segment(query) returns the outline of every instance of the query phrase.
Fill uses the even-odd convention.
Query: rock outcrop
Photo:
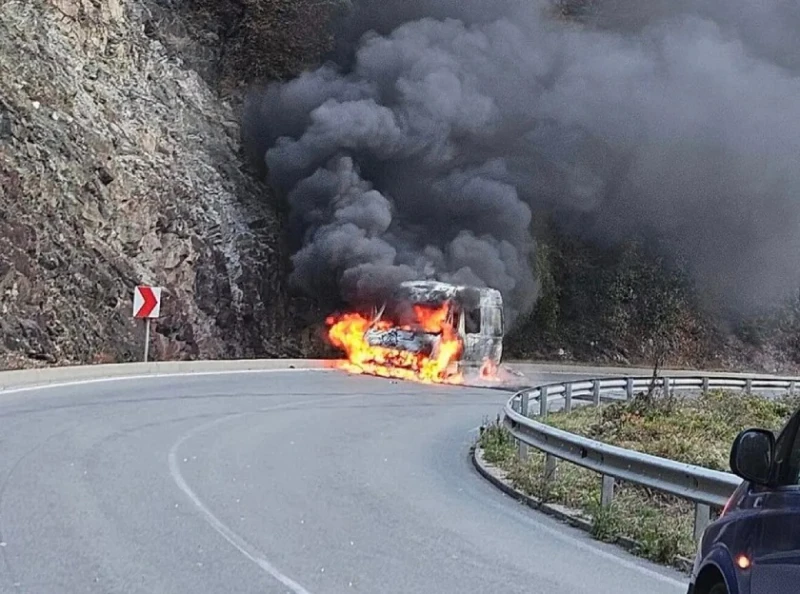
[[[0,5],[0,366],[136,360],[142,348],[142,328],[132,320],[132,289],[138,282],[164,286],[163,316],[154,327],[152,353],[159,359],[302,355],[306,348],[305,331],[284,285],[286,261],[280,235],[280,221],[267,190],[244,172],[239,155],[239,127],[232,105],[222,101],[202,77],[159,39],[147,3],[121,0],[7,0]]]

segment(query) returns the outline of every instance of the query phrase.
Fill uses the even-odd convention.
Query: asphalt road
[[[496,416],[507,396],[496,390],[423,386],[331,372],[246,373],[124,380],[0,393],[0,592],[47,594],[98,593],[187,594],[280,593],[459,594],[499,592],[534,594],[673,594],[685,592],[685,577],[634,558],[512,501],[480,478],[468,462],[467,451],[483,418]]]

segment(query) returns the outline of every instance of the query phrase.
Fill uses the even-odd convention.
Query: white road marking
[[[41,384],[12,388],[0,388],[0,396],[4,395],[68,387],[72,386],[114,382],[120,381],[139,380],[155,378],[157,379],[198,376],[272,373],[319,372],[336,371],[332,369],[314,369],[286,368],[284,369],[227,370],[220,370],[200,372],[182,372],[139,374],[120,376],[69,380],[61,382]]]
[[[668,584],[676,586],[681,592],[685,592],[687,586],[687,582],[679,580],[665,574],[623,557],[624,551],[620,550],[619,554],[607,551],[592,543],[588,543],[566,532],[559,531],[543,524],[530,515],[537,512],[531,508],[527,508],[527,516],[537,527],[563,541],[573,544],[576,548],[593,553],[601,557],[617,563],[629,569],[632,569],[653,578]]]
[[[219,424],[247,415],[254,414],[252,411],[225,416],[200,425],[192,429],[175,442],[169,451],[168,458],[170,473],[175,483],[192,502],[202,515],[205,521],[243,555],[258,566],[266,573],[296,594],[311,594],[307,589],[282,572],[274,565],[255,547],[219,520],[188,485],[180,472],[177,453],[182,444],[194,435]],[[304,405],[309,405],[332,402],[361,397],[360,393],[347,395],[286,403],[262,408],[258,412],[272,411]]]
[[[647,568],[645,564],[624,558],[628,553],[622,550],[617,553],[607,551],[601,548],[599,543],[588,542],[584,539],[575,536],[567,531],[553,528],[546,522],[558,521],[543,512],[534,509],[526,505],[519,505],[517,501],[501,491],[484,478],[479,477],[484,484],[489,486],[502,497],[492,501],[493,506],[504,513],[520,514],[526,523],[532,524],[537,528],[564,542],[568,543],[579,549],[593,554],[644,574],[663,582],[673,585],[685,592],[687,586],[686,582],[677,579],[653,569]],[[511,509],[506,505],[506,501],[514,501],[515,505]]]

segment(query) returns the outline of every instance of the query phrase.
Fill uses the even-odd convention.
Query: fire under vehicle
[[[503,306],[501,293],[495,289],[460,286],[434,281],[413,281],[402,283],[393,297],[378,310],[373,312],[372,322],[363,337],[369,346],[394,351],[413,353],[434,360],[443,360],[440,351],[452,342],[453,332],[459,346],[457,356],[447,357],[446,369],[440,370],[443,377],[455,376],[472,368],[477,369],[495,368],[499,365],[502,355],[504,328]],[[388,306],[392,310],[404,307],[416,313],[412,318],[418,318],[409,324],[391,324],[381,323]],[[440,316],[432,316],[427,312],[440,312]]]

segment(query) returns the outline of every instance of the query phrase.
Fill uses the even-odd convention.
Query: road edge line
[[[38,383],[11,384],[7,386],[0,385],[0,396],[10,395],[27,392],[61,388],[75,386],[147,379],[193,377],[248,374],[277,373],[319,372],[336,371],[332,368],[302,368],[287,367],[281,368],[226,369],[206,370],[165,371],[137,372],[131,370],[130,374],[104,376],[100,375],[96,376],[76,377],[55,381],[45,381]]]
[[[496,475],[493,470],[501,470],[485,460],[481,449],[477,443],[470,448],[469,456],[473,466],[480,475],[491,484],[506,495],[534,509],[581,530],[591,535],[592,523],[578,510],[544,502],[517,489],[508,481]],[[639,543],[629,538],[619,536],[613,541],[598,541],[616,546],[631,554],[635,554],[636,549],[640,547]],[[692,567],[692,560],[682,558],[678,558],[678,562],[672,565],[658,564],[668,568],[677,569],[689,575]]]

